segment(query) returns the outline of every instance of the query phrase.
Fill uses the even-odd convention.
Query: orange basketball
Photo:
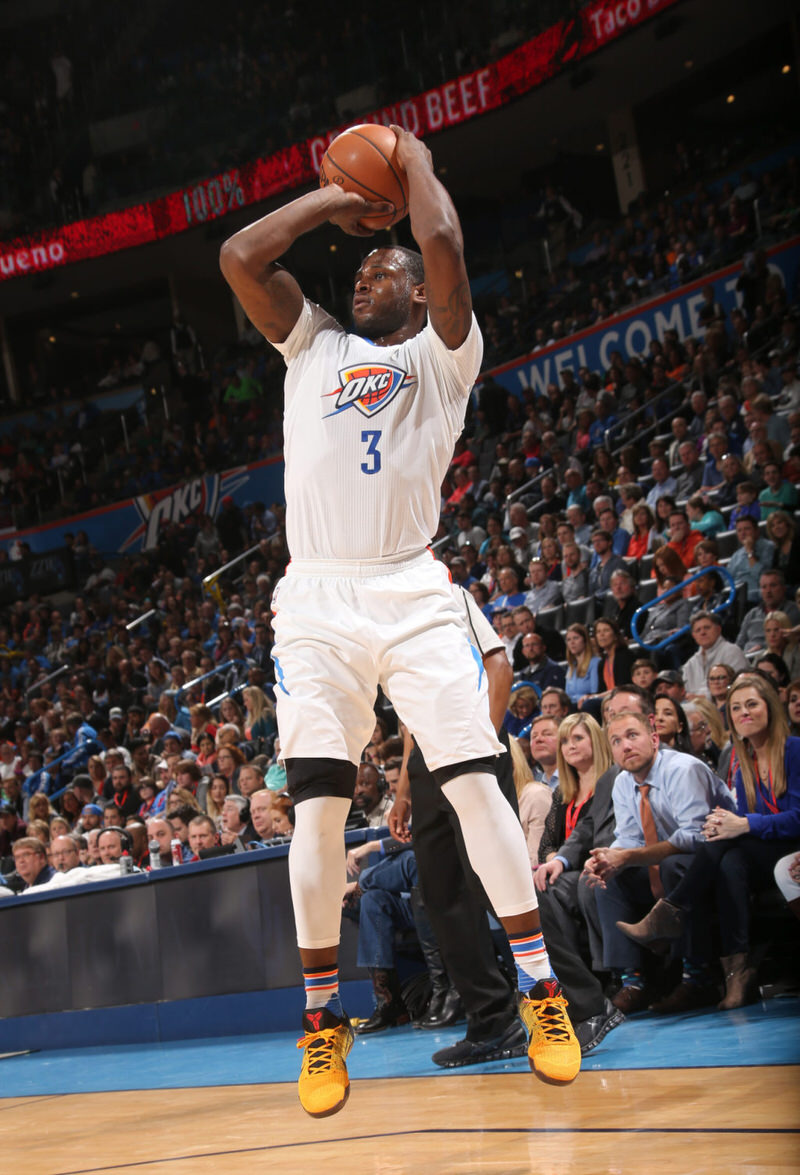
[[[375,124],[362,124],[348,129],[336,137],[327,149],[320,166],[320,186],[336,184],[371,201],[386,201],[393,205],[394,211],[387,214],[363,217],[361,223],[372,230],[390,227],[404,217],[408,211],[408,183],[406,174],[396,160],[396,137],[389,127]]]

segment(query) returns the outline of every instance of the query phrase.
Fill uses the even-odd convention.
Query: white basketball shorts
[[[479,652],[470,642],[467,626],[445,566],[428,552],[402,564],[358,565],[292,561],[273,596],[277,715],[282,758],[325,757],[358,763],[375,727],[374,704],[379,683],[398,714],[417,739],[429,770],[504,752],[490,721],[486,672]]]

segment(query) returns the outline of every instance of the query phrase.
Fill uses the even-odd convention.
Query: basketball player
[[[316,1117],[338,1112],[350,1091],[345,1061],[354,1037],[339,997],[337,962],[342,899],[346,882],[343,834],[361,754],[374,729],[373,703],[379,683],[415,736],[431,773],[458,816],[469,858],[507,932],[516,963],[531,1067],[544,1081],[572,1081],[580,1068],[580,1051],[543,943],[524,834],[510,806],[499,797],[492,758],[503,750],[491,723],[483,664],[474,653],[445,568],[426,547],[439,522],[439,489],[464,420],[468,396],[481,365],[482,341],[472,309],[459,220],[449,195],[435,176],[429,150],[411,134],[395,126],[397,160],[408,175],[411,230],[422,254],[391,246],[369,252],[355,276],[352,334],[304,296],[297,283],[276,261],[298,237],[329,220],[351,235],[368,236],[359,219],[392,210],[331,185],[304,195],[235,234],[221,249],[221,270],[253,323],[283,356],[287,367],[284,408],[286,527],[292,562],[273,596],[278,727],[297,818],[288,867],[306,992],[299,1097],[305,1110]]]

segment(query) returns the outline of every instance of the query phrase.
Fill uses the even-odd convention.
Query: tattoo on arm
[[[431,314],[443,335],[466,335],[469,330],[472,308],[470,290],[468,281],[464,280],[456,285],[449,293],[445,302],[432,304],[430,308]]]

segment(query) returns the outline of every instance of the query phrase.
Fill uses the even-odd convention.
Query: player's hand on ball
[[[433,171],[433,159],[430,151],[423,141],[419,139],[412,133],[396,125],[391,125],[390,129],[394,132],[397,138],[396,158],[399,164],[407,171],[411,162],[420,161]]]
[[[356,193],[337,188],[337,208],[329,218],[330,222],[340,228],[349,235],[366,237],[374,235],[374,230],[365,227],[360,222],[365,215],[379,215],[388,213],[393,210],[393,206],[385,202],[371,202]]]

